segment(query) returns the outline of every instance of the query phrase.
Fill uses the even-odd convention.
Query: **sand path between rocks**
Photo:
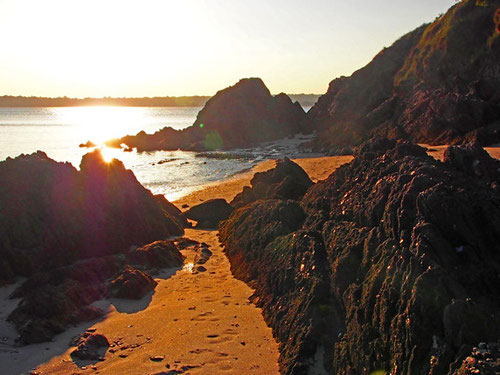
[[[11,362],[13,368],[27,370],[37,365],[35,372],[39,374],[229,374],[278,374],[278,346],[272,335],[272,330],[265,324],[261,310],[248,301],[253,292],[251,288],[231,275],[229,262],[218,242],[217,231],[187,229],[185,237],[208,244],[213,254],[205,265],[206,272],[193,272],[190,268],[195,252],[192,247],[182,251],[186,257],[185,267],[166,279],[159,278],[154,293],[137,302],[122,300],[100,301],[99,307],[109,307],[109,313],[102,321],[73,328],[56,338],[56,342],[19,348],[16,361]],[[193,205],[212,198],[224,198],[229,201],[247,185],[255,173],[273,168],[276,162],[270,160],[259,164],[251,170],[216,184],[211,184],[175,202],[178,207]],[[88,328],[106,336],[112,345],[105,354],[102,361],[73,361],[70,355],[74,348],[69,346],[70,336],[83,331]],[[309,174],[313,181],[325,178],[341,164],[350,161],[353,157],[324,157],[296,160]],[[30,353],[37,353],[37,359],[30,358]],[[18,370],[11,374],[20,374]]]
[[[81,326],[80,333],[89,327],[96,332],[106,335],[112,346],[106,352],[102,361],[75,363],[69,356],[74,347],[68,347],[70,334],[75,334],[79,328],[71,328],[52,343],[33,345],[16,349],[15,354],[5,354],[12,357],[2,368],[21,369],[42,362],[41,358],[45,358],[46,363],[39,365],[34,373],[43,374],[268,374],[278,374],[278,346],[272,335],[272,331],[264,322],[261,310],[248,301],[253,289],[232,276],[229,262],[218,242],[217,231],[187,229],[185,237],[208,244],[213,254],[205,265],[206,271],[196,273],[196,266],[191,269],[195,252],[194,248],[188,248],[182,251],[186,258],[184,268],[167,279],[157,278],[158,284],[153,294],[138,302],[112,301],[109,314],[103,320],[92,325],[87,323]],[[224,198],[229,201],[247,185],[255,173],[269,169],[275,165],[274,161],[265,161],[249,171],[217,184],[211,184],[175,202],[178,207],[185,205],[191,206],[212,198]],[[349,156],[300,159],[294,160],[304,168],[314,182],[325,178],[341,165],[353,159]],[[495,157],[500,158],[500,148],[491,148],[486,150]],[[439,159],[445,147],[436,146],[433,156]],[[13,370],[5,374],[19,374],[19,371]]]
[[[182,251],[186,258],[184,268],[168,279],[160,279],[148,307],[144,310],[131,314],[112,311],[105,320],[95,324],[92,329],[106,336],[112,345],[105,354],[103,361],[80,362],[78,368],[70,356],[71,349],[36,369],[39,374],[183,374],[278,374],[278,348],[271,331],[262,318],[261,310],[247,300],[253,292],[246,284],[232,277],[229,262],[218,242],[217,231],[187,229],[186,237],[207,243],[213,254],[204,265],[207,271],[199,272],[192,265],[195,252],[192,247]]]

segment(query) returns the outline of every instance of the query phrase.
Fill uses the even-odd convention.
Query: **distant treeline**
[[[98,106],[102,105],[119,106],[154,107],[202,107],[211,96],[191,96],[169,97],[154,97],[132,98],[113,98],[109,97],[99,98],[84,98],[80,99],[76,98],[60,97],[55,98],[41,97],[9,96],[0,96],[0,107],[59,107],[82,106]],[[294,101],[298,101],[304,107],[312,106],[320,95],[308,94],[293,94],[289,97]]]
[[[208,96],[192,96],[170,97],[154,97],[132,98],[113,98],[109,97],[99,98],[86,98],[80,99],[76,98],[60,97],[55,98],[41,97],[7,96],[0,96],[0,107],[58,107],[81,106],[92,106],[109,105],[116,106],[173,107],[196,107],[203,106],[210,97]]]

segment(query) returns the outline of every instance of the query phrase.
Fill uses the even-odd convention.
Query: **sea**
[[[143,130],[147,133],[152,133],[167,126],[177,129],[183,129],[193,124],[201,107],[123,107],[100,106],[96,107],[0,108],[0,161],[41,150],[56,161],[71,163],[75,168],[79,168],[81,157],[90,150],[79,146],[90,140],[100,148],[105,159],[117,158],[123,162],[126,168],[131,169],[141,183],[155,194],[162,194],[171,201],[178,199],[211,183],[226,179],[251,168],[257,163],[270,158],[316,156],[303,151],[300,145],[310,140],[310,136],[299,135],[294,138],[265,144],[258,148],[235,150],[225,154],[205,155],[194,152],[177,151],[131,152],[105,147],[104,142],[109,139],[136,134]]]

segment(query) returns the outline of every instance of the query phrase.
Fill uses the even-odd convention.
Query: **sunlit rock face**
[[[7,160],[0,163],[0,254],[0,281],[4,282],[18,275],[26,276],[39,269],[47,269],[68,264],[78,259],[124,252],[132,245],[141,245],[183,233],[179,218],[146,189],[140,185],[131,171],[125,169],[122,163],[116,159],[107,164],[98,150],[83,157],[80,172],[68,163],[59,163],[50,159],[42,152]]]
[[[107,144],[117,146],[123,143],[131,147],[136,147],[139,151],[152,150],[212,150],[251,147],[263,142],[276,140],[297,134],[311,132],[305,112],[298,102],[292,103],[291,99],[285,94],[272,96],[262,80],[257,78],[241,79],[237,84],[220,91],[206,103],[205,107],[200,111],[195,122],[191,127],[178,131],[167,127],[151,135],[141,132],[134,136],[127,136]]]
[[[498,62],[500,58],[500,41],[498,9],[499,1],[486,1],[466,0],[458,3],[431,24],[424,25],[402,37],[391,46],[383,50],[366,66],[349,77],[342,77],[332,81],[328,90],[308,113],[314,127],[320,133],[315,146],[320,149],[339,149],[346,145],[356,145],[374,136],[382,136],[397,139],[406,139],[420,143],[445,144],[479,141],[483,146],[500,142],[500,71]]]
[[[448,152],[444,163],[427,156],[424,149],[412,144],[380,139],[365,143],[358,149],[352,162],[339,168],[326,180],[311,187],[299,203],[288,200],[262,200],[236,210],[220,229],[221,238],[236,276],[250,283],[255,289],[255,299],[280,343],[282,374],[305,374],[320,362],[326,372],[332,374],[369,374],[380,370],[393,374],[453,374],[479,343],[495,343],[500,335],[500,302],[498,298],[500,287],[500,192],[498,185],[499,162],[491,159],[475,147],[456,147]]]

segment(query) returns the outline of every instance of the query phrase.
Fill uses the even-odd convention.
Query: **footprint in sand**
[[[218,366],[219,371],[220,370],[225,371],[229,371],[233,369],[232,365],[229,363],[223,363]]]
[[[207,320],[207,317],[213,315],[213,313],[211,312],[204,312],[192,318],[191,317],[191,321],[203,321]]]
[[[213,334],[211,335],[207,335],[208,342],[211,344],[217,344],[232,341],[233,339],[232,337],[226,336],[220,336],[217,334]]]
[[[211,352],[211,350],[209,349],[200,349],[198,348],[194,350],[189,351],[191,352],[189,353],[196,354],[201,354],[207,352]]]
[[[230,328],[223,330],[223,334],[232,335],[238,335],[238,332],[235,330]]]
[[[202,301],[209,302],[216,302],[217,300],[217,299],[213,297],[208,297],[206,296],[202,298],[204,300]]]

